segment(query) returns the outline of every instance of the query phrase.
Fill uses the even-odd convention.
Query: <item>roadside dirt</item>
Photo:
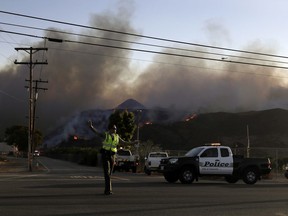
[[[23,172],[27,172],[29,171],[28,166],[28,160],[27,158],[13,157],[1,157],[0,160],[0,173],[8,173]],[[45,170],[43,166],[39,163],[38,164],[37,159],[34,159],[32,165],[32,170],[35,171],[40,171]]]

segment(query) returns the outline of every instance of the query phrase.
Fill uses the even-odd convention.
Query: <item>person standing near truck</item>
[[[100,132],[94,128],[92,121],[88,121],[89,125],[89,126],[94,133],[103,139],[102,146],[101,150],[100,150],[103,168],[105,183],[105,187],[104,194],[107,195],[113,195],[112,188],[111,175],[112,173],[115,160],[115,155],[117,152],[117,147],[119,143],[120,142],[127,145],[132,144],[137,144],[139,140],[136,140],[132,142],[128,142],[122,139],[117,133],[117,129],[116,125],[109,125],[108,127],[108,131],[103,133]]]

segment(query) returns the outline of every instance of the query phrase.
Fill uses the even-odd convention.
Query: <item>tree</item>
[[[5,136],[7,144],[13,146],[11,145],[17,146],[19,151],[28,151],[28,127],[26,126],[17,125],[5,129]],[[43,136],[41,132],[38,130],[37,129],[34,133],[34,138],[33,140],[34,146],[32,147],[34,150],[37,146],[41,144],[43,140]]]
[[[116,125],[117,129],[117,133],[119,134],[121,138],[127,141],[131,141],[137,127],[135,123],[135,116],[133,112],[123,111],[116,110],[109,118],[109,126],[114,125]]]
[[[11,145],[17,146],[19,151],[27,151],[28,147],[28,127],[18,125],[7,128],[5,131],[5,136],[7,144],[13,146]]]

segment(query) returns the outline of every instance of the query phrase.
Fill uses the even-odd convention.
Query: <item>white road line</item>
[[[104,177],[98,176],[70,176],[70,178],[75,179],[102,179],[100,180],[104,179]]]
[[[113,176],[111,177],[113,181],[113,179],[125,181],[129,181],[131,179],[126,178],[116,177],[117,176]]]

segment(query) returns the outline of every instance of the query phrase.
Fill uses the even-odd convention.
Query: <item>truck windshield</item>
[[[120,150],[116,153],[119,155],[124,156],[130,156],[131,154],[129,150]]]
[[[192,157],[196,156],[205,148],[199,147],[195,148],[194,148],[189,151],[185,154],[185,156]]]

